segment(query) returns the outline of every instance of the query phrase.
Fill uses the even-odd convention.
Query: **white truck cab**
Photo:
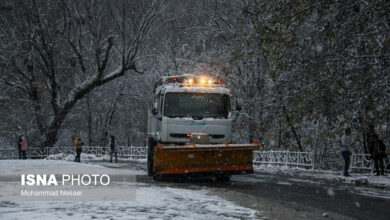
[[[230,93],[228,89],[222,86],[220,79],[212,79],[207,77],[190,75],[163,77],[154,87],[153,106],[149,112],[148,117],[148,133],[149,139],[153,139],[155,142],[165,144],[182,144],[189,143],[192,134],[206,134],[209,138],[208,142],[211,144],[228,143],[232,143],[232,119]]]

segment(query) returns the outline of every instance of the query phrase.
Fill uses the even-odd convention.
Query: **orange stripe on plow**
[[[253,165],[251,164],[242,164],[240,165],[225,165],[205,166],[192,167],[182,168],[169,168],[163,169],[162,173],[170,173],[175,174],[191,172],[211,171],[235,171],[244,170],[253,169]]]

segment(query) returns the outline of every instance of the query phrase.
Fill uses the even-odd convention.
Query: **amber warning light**
[[[204,77],[202,76],[200,77],[196,77],[186,78],[182,79],[178,77],[172,77],[171,79],[173,83],[174,86],[177,86],[178,84],[186,86],[197,86],[195,85],[202,86],[211,86],[216,85],[220,87],[222,82],[222,79],[218,77],[219,78],[213,79],[208,77]]]

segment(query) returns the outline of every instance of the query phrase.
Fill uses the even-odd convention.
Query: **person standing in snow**
[[[384,172],[384,160],[387,159],[386,148],[385,144],[384,144],[383,140],[379,139],[378,138],[379,156],[379,162],[381,169],[381,175],[385,175]]]
[[[28,146],[27,139],[23,136],[25,135],[21,135],[18,143],[18,146],[20,146],[21,158],[21,159],[26,160],[26,151],[28,150]]]
[[[344,162],[344,171],[343,175],[346,176],[350,176],[348,172],[349,168],[351,151],[350,152],[351,146],[352,144],[350,134],[351,136],[351,129],[349,128],[345,128],[345,131],[343,137],[342,135],[341,144],[341,154],[343,158]]]
[[[22,159],[21,144],[23,135],[20,135],[18,141],[17,146],[18,154],[18,158],[21,159]]]
[[[372,142],[369,143],[369,150],[374,163],[374,171],[377,173],[376,176],[383,175],[384,175],[384,168],[383,159],[385,156],[385,147],[383,143],[383,141],[379,140],[378,135],[374,133],[373,137]],[[382,146],[380,145],[383,144]]]
[[[378,136],[375,132],[374,126],[375,125],[371,124],[369,126],[369,131],[367,135],[367,145],[369,152],[371,155],[371,159],[373,160],[374,166],[374,170],[377,174],[375,175],[378,176],[380,175],[379,164],[380,163],[381,168],[383,171],[383,160],[380,159],[381,154],[380,156],[379,140]]]
[[[112,135],[110,135],[108,146],[108,147],[110,150],[110,162],[112,163],[113,154],[115,157],[115,161],[117,164],[118,160],[117,154],[118,148],[118,144],[114,136]]]
[[[81,139],[81,136],[78,134],[75,140],[75,145],[76,153],[75,162],[80,162],[80,159],[83,146],[83,143]]]

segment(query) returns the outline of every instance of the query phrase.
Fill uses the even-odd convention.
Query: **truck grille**
[[[171,132],[170,137],[177,138],[186,138],[187,136],[187,134],[182,134],[172,133]]]
[[[213,139],[222,139],[226,136],[223,135],[208,135]]]

